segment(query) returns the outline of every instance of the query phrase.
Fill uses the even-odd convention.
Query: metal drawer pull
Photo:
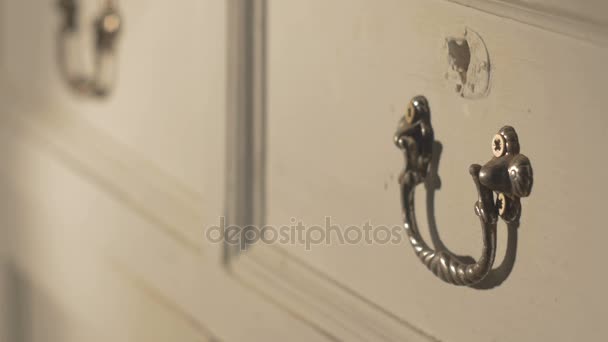
[[[77,42],[79,26],[79,4],[77,0],[59,0],[59,7],[63,14],[63,23],[58,33],[57,48],[59,68],[61,75],[72,90],[83,95],[99,97],[107,96],[110,92],[114,85],[116,76],[116,59],[115,54],[116,42],[122,27],[122,19],[115,5],[115,0],[104,0],[104,7],[94,22],[95,43],[94,60],[94,69],[92,75],[88,76],[83,75],[81,70],[77,70],[79,59],[72,55],[79,51],[74,51]]]
[[[451,284],[468,286],[476,284],[483,280],[492,268],[496,251],[496,234],[497,220],[499,216],[507,223],[515,223],[519,221],[521,210],[520,198],[529,196],[533,183],[533,172],[529,159],[520,152],[518,137],[513,127],[505,126],[493,137],[492,146],[493,158],[483,166],[476,164],[470,166],[469,171],[476,186],[479,198],[475,205],[475,211],[481,222],[483,241],[481,257],[475,263],[464,263],[446,251],[434,250],[427,245],[422,238],[415,218],[414,201],[415,186],[424,183],[429,171],[433,150],[434,134],[430,119],[430,110],[427,99],[419,95],[411,101],[404,117],[400,122],[394,138],[396,145],[405,152],[406,165],[399,178],[405,229],[414,250],[418,257],[437,277]],[[493,191],[498,194],[494,200]]]

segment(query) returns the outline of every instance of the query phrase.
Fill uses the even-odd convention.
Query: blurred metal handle
[[[78,0],[59,0],[59,8],[63,16],[63,23],[57,35],[57,58],[61,75],[71,89],[80,94],[97,97],[105,97],[110,93],[114,86],[116,78],[116,44],[124,23],[114,0],[106,0],[102,10],[93,23],[95,36],[94,69],[91,75],[85,75],[79,70],[75,56],[79,56],[79,51],[72,51],[78,46],[76,43],[79,26],[78,20],[80,11]]]
[[[420,233],[415,216],[414,199],[415,186],[425,182],[431,161],[434,134],[430,119],[430,110],[427,99],[419,95],[411,101],[406,114],[400,123],[394,138],[396,144],[406,155],[406,167],[400,176],[401,196],[405,229],[415,253],[427,268],[443,281],[456,285],[474,285],[483,280],[492,268],[496,251],[496,234],[497,220],[499,216],[507,223],[518,222],[521,211],[520,197],[530,196],[533,180],[532,168],[528,158],[519,153],[519,141],[515,130],[509,126],[503,127],[492,139],[492,150],[494,157],[483,166],[476,164],[471,165],[469,170],[478,193],[478,199],[475,204],[475,213],[479,217],[483,235],[481,256],[475,263],[463,263],[448,252],[434,250],[425,243]],[[492,192],[497,192],[496,201]]]

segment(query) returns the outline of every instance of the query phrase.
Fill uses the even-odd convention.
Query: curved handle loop
[[[519,152],[519,143],[517,134],[511,126],[505,126],[495,135],[492,141],[493,158],[484,165],[472,164],[469,170],[478,193],[478,199],[475,203],[475,212],[480,220],[482,231],[482,244],[481,255],[475,263],[463,263],[446,251],[434,251],[422,238],[416,220],[414,206],[414,195],[416,186],[424,182],[427,176],[432,158],[434,135],[430,119],[430,109],[426,98],[419,96],[412,99],[395,135],[395,143],[405,153],[406,165],[400,177],[401,195],[405,231],[416,254],[426,267],[442,280],[455,285],[468,286],[476,284],[483,280],[490,271],[495,258],[497,223],[499,216],[507,223],[518,222],[521,212],[520,198],[529,196],[533,182],[533,173],[529,159]],[[495,201],[493,192],[497,193]]]
[[[75,55],[79,52],[73,51],[77,46],[77,34],[79,30],[78,18],[80,10],[78,0],[59,0],[59,7],[63,14],[63,23],[58,33],[57,40],[57,54],[60,73],[70,88],[79,94],[98,97],[105,97],[110,93],[114,85],[116,76],[116,59],[115,55],[116,43],[123,25],[122,18],[116,7],[114,0],[104,0],[104,7],[94,22],[95,43],[94,58],[94,71],[90,76],[83,75],[81,70],[78,70],[78,60]]]

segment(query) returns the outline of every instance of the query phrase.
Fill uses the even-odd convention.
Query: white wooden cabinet
[[[205,242],[203,228],[223,215],[226,63],[226,4],[222,1],[181,1],[177,4],[161,1],[119,1],[126,25],[119,43],[119,79],[111,97],[106,100],[82,98],[70,92],[60,77],[56,66],[56,33],[61,17],[54,2],[4,0],[2,4],[1,111],[2,169],[2,272],[0,276],[2,307],[2,341],[140,341],[263,340],[269,334],[283,340],[314,340],[319,334],[312,328],[288,314],[231,275],[222,266],[222,246]],[[83,1],[83,59],[91,61],[92,18],[100,9],[98,2]]]
[[[608,132],[604,80],[608,78],[608,11],[603,1],[363,0],[266,0],[255,24],[266,37],[251,42],[257,63],[239,65],[255,81],[242,88],[230,85],[235,58],[227,12],[240,0],[120,1],[126,27],[119,43],[119,77],[114,94],[104,101],[74,96],[57,75],[55,37],[60,15],[50,2],[2,0],[0,51],[0,190],[4,199],[1,209],[0,341],[160,341],[239,340],[484,341],[569,341],[579,338],[599,341],[606,333],[603,323],[608,304],[603,290],[608,284],[603,271],[603,198],[608,189],[604,181],[603,138]],[[405,162],[393,143],[393,134],[410,98],[421,93],[429,99],[436,139],[442,145],[439,167],[441,186],[434,194],[434,217],[440,239],[453,253],[478,257],[481,242],[478,219],[472,209],[477,194],[467,170],[471,163],[484,163],[491,157],[490,138],[506,123],[517,128],[523,151],[533,162],[535,182],[531,196],[524,199],[520,229],[499,225],[498,250],[493,282],[485,290],[444,284],[421,264],[403,235],[399,243],[346,244],[258,243],[225,261],[225,246],[208,240],[204,234],[224,216],[236,214],[231,206],[244,184],[233,178],[249,175],[228,170],[226,160],[266,173],[247,186],[257,200],[250,214],[275,228],[301,221],[306,226],[324,226],[327,216],[342,234],[350,225],[402,226],[398,179]],[[475,99],[460,96],[451,71],[446,40],[463,36],[474,31],[486,45],[490,68],[490,90]],[[246,105],[258,106],[252,113],[265,125],[243,125],[245,136],[233,133],[234,120]],[[232,145],[254,135],[264,141],[248,158],[234,158]],[[96,2],[85,2],[83,46],[89,46],[92,32],[86,30],[98,7]],[[425,194],[418,188],[418,219],[427,227]],[[248,90],[253,98],[229,92]]]
[[[457,287],[443,283],[421,264],[404,236],[400,244],[337,244],[315,244],[307,251],[305,244],[258,246],[248,253],[254,261],[276,271],[276,279],[290,278],[293,295],[261,278],[271,293],[283,291],[286,302],[308,313],[317,323],[344,340],[414,340],[403,327],[414,326],[420,340],[465,341],[567,341],[579,338],[600,339],[606,334],[603,324],[608,300],[603,293],[608,281],[602,271],[604,194],[608,190],[604,179],[603,139],[608,129],[605,100],[608,52],[600,36],[590,34],[583,22],[596,22],[603,29],[606,18],[602,2],[517,2],[461,1],[468,6],[444,1],[273,1],[269,7],[268,172],[268,224],[276,227],[292,224],[294,218],[308,226],[324,226],[327,215],[343,230],[352,225],[394,226],[402,224],[398,179],[404,160],[391,139],[411,97],[423,93],[430,101],[435,137],[443,147],[439,167],[441,187],[435,194],[435,219],[439,236],[448,249],[458,254],[479,257],[482,233],[472,207],[478,196],[467,169],[471,163],[484,163],[491,158],[490,138],[506,123],[517,128],[523,152],[531,159],[536,179],[531,197],[524,199],[520,228],[509,233],[504,223],[499,228],[496,268],[513,268],[506,279],[497,280],[488,291]],[[466,29],[477,32],[486,44],[491,64],[491,90],[482,99],[463,99],[454,89],[454,83],[444,77],[449,68],[445,39],[463,34]],[[424,186],[417,189],[417,216],[429,241]],[[297,279],[307,279],[308,269],[297,266],[300,261],[330,278],[316,288]],[[558,33],[548,24],[571,21],[571,27],[560,26]],[[321,288],[326,286],[352,295],[341,297]],[[545,21],[527,21],[531,12]],[[292,298],[300,290],[303,300]]]

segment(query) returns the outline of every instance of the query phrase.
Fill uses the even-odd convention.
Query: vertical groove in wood
[[[265,213],[265,136],[266,118],[265,49],[265,0],[228,0],[227,5],[227,54],[228,58],[227,83],[226,193],[225,206],[226,226],[246,227],[252,225],[263,226]],[[247,246],[249,242],[244,239],[245,234],[241,234],[241,246],[225,245],[225,261]]]

